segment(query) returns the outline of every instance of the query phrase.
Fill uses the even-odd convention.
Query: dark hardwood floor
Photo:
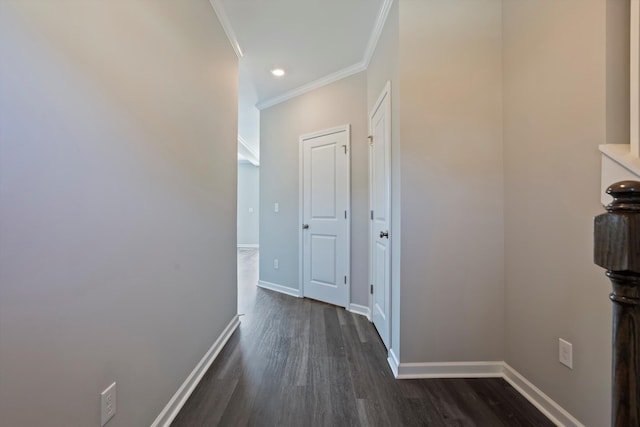
[[[363,317],[333,306],[310,300],[296,298],[257,288],[257,254],[255,250],[240,250],[239,255],[239,312],[245,314],[241,319],[241,324],[176,418],[172,426],[382,426],[554,426],[551,422],[502,379],[453,379],[395,380],[386,361],[386,352],[373,326]]]

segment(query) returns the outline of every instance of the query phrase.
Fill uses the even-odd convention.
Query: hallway
[[[173,427],[216,426],[401,426],[553,426],[548,420],[502,379],[461,379],[395,380],[387,363],[385,350],[372,325],[366,318],[333,306],[306,299],[300,299],[256,288],[258,250],[239,250],[238,286],[240,290],[239,307],[242,322],[174,421]]]

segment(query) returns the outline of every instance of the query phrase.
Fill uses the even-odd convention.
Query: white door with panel
[[[377,101],[370,115],[370,196],[371,218],[370,254],[372,306],[372,320],[386,347],[390,348],[391,266],[390,223],[391,182],[391,134],[390,83],[388,83]]]
[[[303,296],[344,307],[348,307],[350,283],[350,217],[349,213],[350,187],[350,126],[346,126],[300,137],[301,151],[301,250],[301,278],[303,285]]]

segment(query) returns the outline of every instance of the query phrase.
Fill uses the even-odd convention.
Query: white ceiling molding
[[[321,78],[272,98],[257,103],[256,107],[261,110],[275,105],[296,97],[313,90],[345,78],[367,69],[363,61]]]
[[[234,32],[230,22],[227,16],[221,0],[210,0],[210,3],[214,10],[228,38],[230,43],[239,59],[243,57],[243,54]]]
[[[245,159],[254,165],[259,167],[259,154],[238,134],[238,155]]]
[[[384,0],[384,1],[380,8],[377,19],[369,39],[369,41],[363,57],[363,61],[366,67],[368,67],[378,42],[382,32],[389,13],[393,2],[393,0]]]
[[[281,103],[308,92],[327,85],[367,69],[374,52],[390,10],[393,0],[385,0],[380,8],[377,19],[369,39],[362,61],[331,74],[294,89],[277,96],[261,101],[256,104],[256,108],[261,110]]]

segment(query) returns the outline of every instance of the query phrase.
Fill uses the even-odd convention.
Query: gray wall
[[[556,2],[401,0],[394,4],[366,75],[367,110],[372,107],[387,79],[392,85],[393,227],[393,320],[392,347],[402,362],[504,360],[587,425],[608,425],[611,309],[607,296],[610,287],[601,270],[592,265],[592,218],[603,210],[599,203],[599,160],[597,144],[628,142],[628,1],[571,0]],[[278,187],[287,186],[286,194],[297,194],[297,148],[271,152],[272,156],[290,156],[279,162],[295,164],[294,168],[269,172],[277,187],[268,195],[269,223],[291,236],[289,257],[297,267],[297,231],[287,224],[297,224],[297,196],[292,200],[290,216],[277,219],[272,211]],[[274,141],[283,135],[284,116],[296,124],[309,119],[306,111],[296,104],[266,110],[277,119],[262,128]],[[558,363],[558,337],[566,338],[574,344],[574,371],[569,370]],[[276,276],[270,257],[264,265],[273,281],[297,280],[297,270]],[[321,126],[290,132],[288,147],[296,144],[298,134]]]
[[[247,245],[258,245],[259,241],[259,167],[245,161],[240,161],[238,165],[238,211],[237,238],[238,246]]]
[[[464,1],[436,0],[401,0],[399,17],[401,173],[401,254],[401,362],[478,361],[502,360],[504,320],[503,209],[501,2],[496,0]]]
[[[304,134],[351,123],[351,302],[368,306],[368,159],[366,105],[366,73],[360,73],[261,111],[260,220],[260,280],[266,281],[293,288],[299,289],[298,263],[299,193],[299,137]],[[273,261],[276,257],[279,261],[279,270],[273,269]],[[279,202],[279,213],[274,212],[274,202]]]
[[[574,0],[559,2],[504,2],[504,115],[506,226],[506,345],[505,360],[582,422],[591,426],[609,425],[611,305],[607,297],[610,286],[601,269],[593,265],[593,217],[604,211],[600,203],[600,158],[597,147],[606,142],[626,142],[628,135],[628,47],[611,48],[611,40],[628,38],[628,1]],[[559,336],[573,343],[574,370],[570,370],[558,363],[558,340]]]
[[[399,30],[398,0],[393,3],[367,70],[367,112],[371,112],[387,81],[391,82],[391,126],[392,130],[391,143],[392,182],[391,225],[390,233],[391,241],[391,258],[392,290],[391,313],[392,319],[391,348],[397,358],[400,354],[400,293],[401,289],[400,278],[400,252],[401,244],[400,221],[401,204],[400,177],[400,100],[398,60]]]
[[[0,269],[0,424],[14,426],[99,426],[99,392],[117,380],[117,414],[108,426],[145,426],[151,423],[236,313],[236,255],[237,59],[208,1],[54,1],[0,1]]]

